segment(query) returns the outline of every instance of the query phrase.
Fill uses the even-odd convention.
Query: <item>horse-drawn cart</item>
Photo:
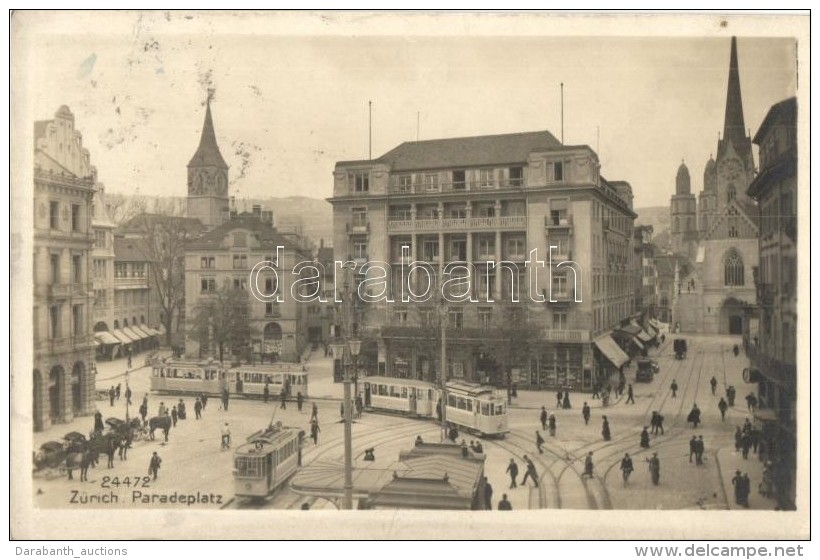
[[[64,463],[66,455],[66,447],[62,442],[54,441],[48,441],[40,446],[39,450],[34,453],[33,464],[34,474],[49,479],[58,477],[63,475],[65,467]]]

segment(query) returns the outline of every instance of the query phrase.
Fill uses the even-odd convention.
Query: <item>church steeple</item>
[[[737,55],[737,45],[736,38],[732,36],[731,45],[730,64],[728,82],[724,124],[723,137],[724,142],[731,141],[737,151],[748,141],[744,121]]]
[[[217,144],[210,106],[210,96],[207,103],[206,113],[199,146],[187,167],[196,167],[211,166],[223,169],[228,169],[228,166],[221,154]]]

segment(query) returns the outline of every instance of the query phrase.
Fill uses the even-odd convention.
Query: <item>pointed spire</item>
[[[744,121],[738,65],[736,36],[731,38],[731,45],[730,64],[728,82],[723,137],[724,141],[728,140],[732,142],[737,151],[743,146],[746,139],[746,129]]]
[[[217,144],[210,106],[211,94],[209,91],[206,107],[206,113],[199,146],[196,152],[190,161],[187,167],[194,167],[211,166],[228,169],[228,166],[221,154]]]

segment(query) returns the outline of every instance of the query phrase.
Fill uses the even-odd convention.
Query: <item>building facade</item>
[[[105,188],[102,184],[98,183],[96,189],[92,206],[92,225],[94,236],[94,243],[92,252],[93,302],[93,316],[92,321],[98,358],[111,358],[119,345],[119,341],[104,335],[97,336],[96,332],[109,332],[115,319],[114,301],[114,232],[116,225],[109,216],[106,205]]]
[[[91,273],[94,232],[92,225],[92,208],[97,172],[90,162],[90,153],[82,146],[82,134],[76,129],[74,116],[67,106],[61,106],[52,120],[36,121],[34,128],[34,272],[33,332],[34,342],[33,402],[34,430],[43,430],[55,423],[69,422],[77,415],[91,414],[95,405],[94,340],[92,334],[93,283]]]
[[[221,154],[218,147],[212,118],[209,98],[206,108],[206,112],[199,146],[187,167],[187,217],[198,219],[205,229],[212,229],[226,222],[230,217],[230,205],[228,195],[228,166]]]
[[[756,284],[760,311],[759,324],[753,325],[745,341],[751,364],[751,381],[757,380],[759,408],[754,416],[762,425],[765,439],[766,457],[773,462],[775,474],[775,490],[780,508],[793,508],[795,493],[796,452],[797,320],[797,112],[796,98],[790,98],[772,106],[754,138],[754,143],[759,146],[760,172],[747,191],[758,202],[760,230],[760,266]]]
[[[358,297],[383,293],[384,299],[359,305],[355,322],[366,335],[361,358],[368,373],[434,380],[441,370],[439,324],[446,322],[447,377],[544,389],[561,386],[589,387],[614,366],[598,347],[614,354],[608,333],[633,313],[635,296],[631,274],[634,213],[631,208],[631,187],[625,182],[608,182],[600,176],[598,157],[588,146],[564,146],[547,131],[403,143],[375,160],[337,162],[334,174],[334,248],[337,261],[348,261],[355,268],[344,276]],[[528,345],[526,355],[502,357],[487,348],[504,346],[504,331],[513,326],[529,325],[536,343]],[[404,302],[402,295],[422,294],[428,285],[440,294],[423,302]],[[449,278],[461,277],[458,288],[445,281]],[[369,289],[357,290],[365,282]]]
[[[710,158],[704,173],[704,187],[699,197],[697,246],[693,261],[694,268],[691,273],[679,278],[679,292],[674,313],[676,322],[686,331],[714,334],[719,333],[741,335],[748,327],[749,309],[755,305],[754,272],[758,265],[758,236],[757,211],[754,202],[745,194],[755,174],[751,140],[745,127],[740,86],[736,39],[732,37],[723,134],[718,143],[715,161]],[[691,245],[685,237],[693,235],[689,226],[679,233],[677,244],[674,218],[679,218],[679,224],[687,224],[692,215],[692,198],[678,193],[672,199],[672,248],[691,258]],[[681,188],[682,172],[679,168],[677,180]]]
[[[640,314],[646,318],[656,318],[657,294],[657,272],[654,261],[655,248],[652,243],[653,225],[637,225],[634,229],[634,263],[632,269],[634,274],[635,304],[635,313]]]

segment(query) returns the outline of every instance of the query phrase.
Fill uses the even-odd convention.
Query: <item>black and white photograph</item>
[[[809,536],[809,50],[808,14],[294,11],[87,11],[19,11],[10,13],[11,202],[11,535],[13,539],[803,539]]]

